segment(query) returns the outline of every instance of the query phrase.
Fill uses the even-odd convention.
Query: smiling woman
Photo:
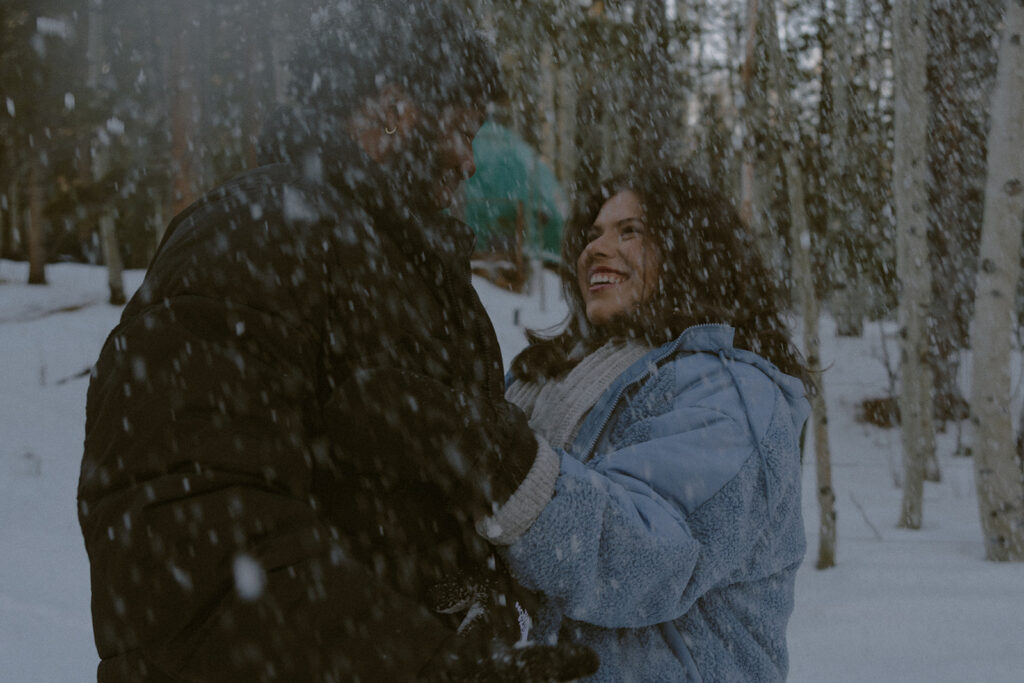
[[[633,309],[652,295],[657,283],[660,253],[647,237],[642,207],[638,196],[633,191],[625,190],[615,195],[603,205],[587,235],[588,243],[577,259],[577,275],[588,319],[594,324],[603,324]]]
[[[517,580],[544,595],[538,640],[559,638],[580,641],[598,653],[601,667],[593,680],[783,680],[788,670],[786,627],[793,605],[794,578],[805,548],[800,502],[800,431],[809,412],[804,382],[789,374],[804,375],[780,318],[778,288],[761,262],[736,213],[723,196],[681,168],[654,166],[605,182],[580,200],[563,238],[563,261],[571,266],[563,281],[571,315],[564,332],[552,338],[533,334],[530,346],[514,361],[506,396],[528,414],[531,426],[554,454],[549,463],[539,459],[514,495],[480,529],[494,543],[501,546]]]

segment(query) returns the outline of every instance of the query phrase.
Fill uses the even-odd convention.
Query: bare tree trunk
[[[900,47],[895,52],[895,128],[893,192],[896,206],[897,234],[897,270],[901,285],[900,306],[901,382],[900,409],[904,470],[903,493],[899,526],[912,529],[921,528],[923,486],[927,461],[935,455],[935,440],[932,407],[932,374],[928,359],[927,325],[931,287],[927,238],[928,194],[927,135],[928,100],[926,67],[929,0],[905,0],[894,5],[894,44]]]
[[[696,52],[691,69],[697,86],[690,89],[691,98],[684,104],[683,119],[688,126],[690,111],[694,111],[697,120],[702,120],[707,114],[707,107],[710,94],[703,85],[705,75],[703,27],[704,23],[704,12],[707,2],[694,0],[685,4],[685,8],[680,8],[677,3],[678,16],[683,16],[683,12],[688,9],[693,13],[686,19],[694,28],[688,38],[689,43],[696,42]],[[710,131],[710,121],[706,121],[706,126],[696,128],[691,135],[683,135],[683,154],[685,158],[700,160],[701,166],[706,172],[710,181],[718,188],[728,193],[728,186],[715,183],[711,173],[712,160],[717,154],[709,145]]]
[[[800,307],[803,319],[803,339],[807,365],[813,371],[820,369],[819,305],[816,294],[812,264],[812,236],[806,208],[803,176],[796,150],[800,149],[800,136],[796,111],[790,95],[790,84],[781,50],[772,0],[765,0],[763,9],[764,29],[769,65],[780,108],[779,118],[782,138],[782,156],[785,169],[790,211],[793,279],[799,287]],[[817,390],[811,398],[813,435],[815,447],[818,499],[820,510],[819,542],[817,568],[824,569],[835,566],[837,545],[835,499],[831,476],[831,456],[824,382],[819,374]]]
[[[99,223],[101,242],[108,275],[109,304],[114,305],[123,305],[127,301],[123,283],[123,262],[121,256],[115,222],[113,217],[109,212],[100,217]]]
[[[279,12],[274,11],[270,20],[272,28],[270,35],[270,39],[265,47],[267,58],[270,62],[270,75],[272,79],[272,91],[274,102],[279,103],[285,99],[288,76],[286,66],[286,60],[287,46],[283,38],[286,33],[284,29],[286,23]],[[272,3],[272,7],[277,7],[279,3]]]
[[[725,89],[727,96],[719,100],[723,122],[722,139],[726,144],[721,155],[724,174],[728,179],[728,184],[721,186],[728,189],[730,195],[742,198],[742,149],[738,152],[732,149],[736,122],[743,122],[741,107],[735,106],[742,96],[736,94],[742,92],[742,81],[737,85],[738,80],[737,69],[728,68],[725,75]],[[742,14],[742,10],[733,4],[728,18],[729,26],[723,30],[728,64],[741,62],[745,44],[743,39],[747,18]],[[758,214],[755,207],[750,213]],[[754,188],[756,182],[752,182],[750,187]]]
[[[557,127],[558,156],[555,169],[557,177],[564,186],[573,179],[576,162],[576,147],[574,143],[576,134],[577,82],[576,72],[577,66],[575,51],[571,54],[564,50],[560,54],[557,77],[558,82]]]
[[[741,170],[739,211],[742,222],[755,234],[760,234],[759,226],[755,225],[757,218],[754,208],[754,162],[756,155],[754,132],[754,104],[755,96],[754,79],[759,7],[758,0],[747,0],[747,19],[744,32],[745,38],[744,58],[741,70],[741,80],[743,96],[741,115],[744,127],[744,138]]]
[[[172,211],[175,215],[193,202],[196,168],[194,150],[196,139],[196,95],[194,77],[191,33],[193,29],[192,20],[195,14],[189,0],[176,13],[170,38],[171,44],[171,150],[173,174],[172,189]]]
[[[634,4],[634,19],[637,36],[634,75],[632,86],[632,106],[623,108],[629,115],[633,145],[632,150],[625,150],[628,156],[636,155],[644,159],[669,161],[677,157],[676,118],[673,114],[674,99],[672,95],[667,50],[666,17],[666,0],[637,0]]]
[[[549,167],[553,166],[556,155],[557,143],[555,125],[555,73],[553,49],[550,41],[544,38],[539,50],[540,106],[539,116],[541,129],[541,158]]]
[[[581,87],[577,111],[576,141],[579,152],[579,159],[573,179],[573,193],[594,187],[598,181],[607,151],[602,143],[602,128],[604,121],[605,106],[604,93],[599,91],[598,81],[591,73],[587,73]],[[590,66],[585,63],[582,67],[589,72]]]
[[[864,297],[859,285],[860,277],[850,247],[855,226],[851,225],[850,196],[851,177],[848,142],[850,115],[849,89],[850,77],[849,31],[845,9],[845,0],[841,0],[833,7],[834,29],[831,39],[831,119],[829,127],[829,162],[831,169],[830,180],[835,183],[828,193],[828,232],[832,241],[845,246],[838,249],[837,280],[832,296],[832,312],[837,324],[837,335],[859,337],[863,335]]]
[[[1020,276],[1021,231],[1024,214],[1024,88],[1024,7],[1019,0],[1008,0],[1000,45],[997,81],[992,100],[987,162],[988,170],[974,321],[971,336],[974,355],[971,407],[977,426],[974,449],[976,486],[987,559],[999,561],[1024,561],[1024,485],[1014,446],[1012,419],[1010,413],[1011,383],[1010,371],[1011,337],[1016,318],[1015,295]]]
[[[106,207],[99,218],[99,233],[108,277],[109,303],[113,305],[123,305],[126,301],[123,279],[123,265],[115,222],[110,208]],[[91,0],[88,9],[88,53],[87,86],[95,90],[99,87],[99,77],[103,60],[103,18],[102,0]],[[92,148],[92,176],[95,183],[105,183],[109,168],[109,146],[99,143]]]
[[[257,164],[257,142],[259,137],[267,78],[269,70],[263,60],[269,37],[265,28],[272,22],[271,7],[262,2],[251,2],[246,12],[245,20],[248,25],[243,38],[245,42],[245,71],[246,77],[245,100],[245,109],[243,113],[243,156],[247,168],[254,168]]]
[[[151,219],[154,231],[154,240],[152,243],[153,254],[158,249],[163,239],[166,228],[166,223],[164,216],[165,201],[163,196],[157,196],[153,203]]]
[[[6,237],[7,233],[8,221],[5,220],[5,214],[9,212],[10,208],[10,198],[7,196],[0,196],[0,224],[0,260],[4,257],[7,241]]]
[[[18,183],[18,179],[19,171],[16,163],[7,190],[9,223],[10,241],[9,250],[13,256],[22,246],[21,214],[20,189]]]
[[[45,273],[46,256],[44,206],[44,196],[42,183],[41,162],[37,159],[31,160],[28,186],[30,215],[28,241],[29,271],[28,284],[47,284]]]

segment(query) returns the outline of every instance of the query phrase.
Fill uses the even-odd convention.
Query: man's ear
[[[362,148],[365,153],[378,163],[383,163],[404,147],[404,143],[418,123],[420,111],[402,87],[392,84],[387,84],[374,94],[364,100],[363,104],[357,109],[349,120],[348,131],[350,135]]]
[[[384,86],[372,100],[383,119],[383,123],[387,131],[393,131],[395,135],[405,132],[406,136],[417,123],[419,116],[419,110],[403,88],[397,85],[389,84]]]

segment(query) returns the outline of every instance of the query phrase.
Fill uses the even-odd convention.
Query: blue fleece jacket
[[[732,328],[705,324],[686,330],[679,338],[647,354],[614,381],[586,417],[568,451],[559,453],[561,464],[554,495],[529,529],[507,548],[507,561],[520,583],[546,596],[531,637],[540,641],[570,636],[594,648],[602,663],[594,681],[783,681],[787,673],[786,625],[793,608],[794,577],[806,549],[801,512],[799,434],[810,411],[802,383],[755,354],[732,347]]]

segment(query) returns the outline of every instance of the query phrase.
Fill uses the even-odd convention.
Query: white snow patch
[[[236,590],[243,599],[251,601],[258,599],[263,594],[267,580],[266,573],[258,561],[248,554],[242,553],[234,557],[233,568]]]
[[[58,37],[67,39],[71,34],[71,30],[68,22],[63,19],[39,16],[36,20],[36,30],[41,35]]]
[[[503,529],[499,523],[491,516],[487,516],[478,522],[477,527],[479,533],[490,539],[496,539],[502,534]]]

